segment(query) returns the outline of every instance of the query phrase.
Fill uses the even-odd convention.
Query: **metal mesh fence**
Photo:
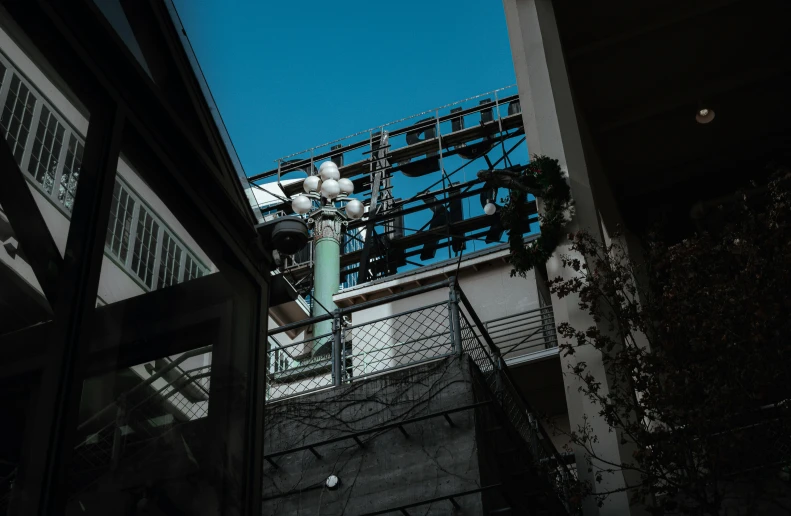
[[[267,366],[267,401],[273,401],[307,393],[333,386],[333,362],[336,352],[333,342],[335,337],[332,333],[308,338],[294,343],[285,333],[270,336]],[[310,329],[306,326],[300,329],[306,332]],[[312,353],[314,349],[319,350],[317,354]]]
[[[448,301],[444,301],[384,318],[348,327],[344,330],[345,334],[351,336],[351,351],[343,357],[350,362],[351,367],[344,368],[344,381],[350,377],[359,378],[448,356],[453,352],[453,345],[449,322],[450,316]]]

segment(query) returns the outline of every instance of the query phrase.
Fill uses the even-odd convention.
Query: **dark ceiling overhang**
[[[696,202],[724,195],[765,177],[768,163],[791,165],[791,97],[788,93],[791,76],[791,32],[788,28],[787,2],[780,0],[701,0],[694,2],[649,0],[638,2],[619,0],[602,3],[582,3],[571,0],[554,0],[555,12],[577,110],[583,117],[606,176],[616,196],[624,219],[639,232],[662,217],[671,226],[689,227],[689,209]],[[694,113],[704,105],[716,111],[715,120],[705,126],[696,122]]]

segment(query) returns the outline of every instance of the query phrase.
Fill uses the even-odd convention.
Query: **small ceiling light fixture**
[[[703,107],[698,110],[695,118],[698,123],[703,124],[708,124],[714,119],[715,115],[714,110],[710,108]]]
[[[333,490],[337,489],[340,483],[340,480],[336,475],[332,474],[325,479],[325,485],[329,490]]]

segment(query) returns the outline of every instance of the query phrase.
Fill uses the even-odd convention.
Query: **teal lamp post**
[[[304,194],[292,198],[292,207],[296,213],[307,217],[309,226],[313,226],[314,250],[313,317],[330,313],[336,309],[333,298],[340,288],[340,258],[343,227],[352,219],[360,219],[364,214],[364,207],[359,200],[347,198],[353,191],[353,184],[349,179],[341,178],[337,165],[330,160],[321,164],[318,175],[306,178],[303,184]],[[325,354],[330,350],[326,347],[331,342],[332,320],[315,323],[313,331],[314,337],[329,336],[313,340],[311,352],[312,356]],[[343,211],[338,205],[345,203]]]

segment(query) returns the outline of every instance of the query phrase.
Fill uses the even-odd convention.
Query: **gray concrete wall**
[[[315,448],[322,457],[318,459],[307,450],[290,453],[275,459],[279,468],[266,463],[264,474],[264,514],[291,515],[359,515],[480,487],[478,453],[475,436],[475,417],[472,410],[452,414],[453,428],[441,416],[406,425],[407,438],[397,429],[367,435],[361,438],[366,447],[361,448],[351,439]],[[397,421],[468,405],[475,402],[467,360],[453,357],[417,367],[395,372],[338,388],[269,405],[266,412],[265,454],[281,451]],[[465,514],[482,514],[481,496],[476,494],[457,499]],[[414,514],[450,514],[451,504],[446,501],[416,508]],[[341,479],[340,487],[333,491],[320,487],[331,473]]]

